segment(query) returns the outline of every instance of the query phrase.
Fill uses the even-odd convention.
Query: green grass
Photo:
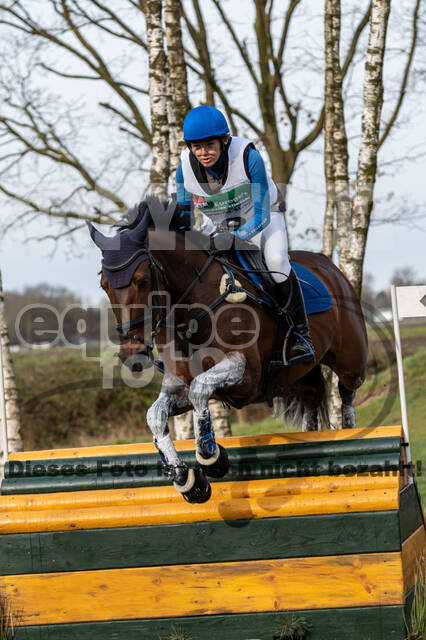
[[[407,408],[412,457],[417,470],[417,482],[424,501],[426,499],[426,395],[424,391],[426,384],[426,347],[421,347],[416,353],[404,359],[404,372]],[[401,413],[399,395],[399,391],[389,379],[389,375],[386,371],[377,375],[376,386],[377,394],[357,407],[357,420],[360,427],[374,425],[379,426],[401,424]]]
[[[411,629],[411,632],[407,638],[407,640],[424,640],[426,637],[426,560],[426,554],[424,553],[422,558],[419,559],[416,578],[416,582],[414,592],[414,599],[411,611],[410,621],[406,623],[407,630]]]
[[[54,448],[88,445],[98,442],[140,440],[141,436],[148,438],[149,434],[145,418],[147,410],[159,393],[159,377],[147,387],[135,389],[124,384],[120,376],[120,367],[115,368],[112,389],[103,384],[103,370],[97,361],[83,358],[79,351],[55,349],[48,352],[14,354],[14,366],[17,380],[24,450]]]
[[[426,325],[421,322],[417,324],[416,320],[416,325],[404,324],[400,325],[400,334],[402,339],[407,338],[409,339],[414,338],[421,338],[426,339]],[[368,336],[369,340],[378,339],[377,328],[381,334],[383,332],[389,334],[390,339],[393,339],[393,324],[390,322],[383,324],[376,324],[378,325],[368,327]]]

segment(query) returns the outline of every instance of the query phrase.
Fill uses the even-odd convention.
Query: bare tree
[[[364,87],[364,105],[362,117],[362,127],[355,192],[350,229],[350,244],[338,248],[343,270],[360,296],[361,292],[363,264],[377,172],[377,155],[379,147],[381,114],[383,102],[383,65],[390,5],[389,0],[373,0],[371,7],[370,28],[370,34],[365,66]]]
[[[169,175],[170,161],[169,131],[167,101],[166,68],[166,56],[164,48],[162,21],[162,0],[146,0],[145,4],[148,52],[149,60],[149,87],[152,139],[151,189],[153,193],[163,199],[167,197],[167,187]]]
[[[180,153],[185,145],[182,133],[184,119],[190,107],[188,95],[187,78],[181,27],[180,23],[181,17],[181,3],[174,0],[164,0],[164,9],[167,41],[168,63],[168,71],[167,98],[169,122],[170,162],[172,169],[176,169],[180,159]],[[222,437],[231,435],[231,429],[228,410],[220,401],[210,401],[210,409],[215,429],[216,435]],[[175,435],[177,439],[189,439],[194,437],[194,413],[190,411],[174,418]]]
[[[38,214],[42,214],[67,225],[57,235],[69,234],[82,226],[81,221],[87,220],[113,224],[128,206],[123,195],[136,182],[135,175],[141,174],[139,193],[149,171],[146,162],[152,142],[152,133],[144,114],[149,96],[147,44],[140,34],[144,33],[144,13],[137,3],[120,1],[117,12],[99,0],[47,0],[42,13],[37,13],[33,5],[22,0],[0,4],[0,23],[10,39],[3,48],[0,86],[3,102],[0,111],[0,134],[2,142],[0,160],[1,193],[22,205],[20,215],[14,219],[14,223],[32,220]],[[82,82],[94,86],[96,93],[96,115],[86,118],[84,104],[71,98],[73,88]],[[109,48],[118,44],[126,50],[126,57],[118,62],[109,53]],[[60,96],[46,89],[50,78],[56,78],[59,85],[67,87]],[[132,60],[140,57],[142,61],[136,81],[132,79]],[[95,153],[88,153],[88,139]],[[133,20],[125,21],[131,9]],[[96,136],[91,135],[96,121]]]
[[[391,284],[398,286],[412,286],[416,285],[423,284],[425,280],[425,278],[420,277],[417,273],[415,269],[408,265],[395,269],[391,277]]]
[[[42,13],[30,0],[3,0],[0,4],[0,25],[5,33],[0,88],[3,105],[0,109],[0,173],[2,194],[21,204],[19,223],[40,213],[58,220],[58,234],[71,234],[85,219],[109,223],[116,220],[127,206],[127,197],[147,184],[148,156],[153,145],[153,133],[146,115],[149,109],[149,65],[145,19],[158,19],[159,5],[140,0],[117,0],[113,6],[100,0],[45,0]],[[290,181],[299,158],[321,134],[325,111],[320,95],[314,101],[307,91],[297,91],[291,82],[293,67],[309,67],[317,79],[321,77],[322,65],[320,52],[292,38],[292,32],[310,17],[311,8],[300,0],[289,0],[285,8],[276,3],[254,0],[247,4],[247,15],[254,15],[248,37],[232,19],[227,5],[216,0],[164,0],[168,68],[163,77],[168,84],[167,93],[174,98],[166,102],[171,154],[169,167],[173,170],[177,162],[183,117],[189,105],[185,71],[190,73],[192,91],[197,81],[204,87],[206,102],[223,105],[234,133],[242,129],[258,140],[268,153],[273,177],[283,189]],[[348,37],[341,67],[341,79],[347,78],[370,13],[368,4],[365,11],[355,10],[353,33]],[[89,95],[97,94],[90,102],[91,118],[79,100],[63,99],[84,82]],[[59,97],[46,92],[46,83],[56,78],[63,88]],[[160,35],[161,23],[157,23],[155,40],[149,48],[163,56],[164,47],[156,46],[164,36]],[[401,83],[398,101],[400,106],[407,89],[409,63]],[[154,118],[164,118],[164,100],[160,91]],[[181,52],[180,12],[184,18],[185,58]],[[413,24],[410,61],[414,53],[416,37]],[[250,100],[243,99],[235,87],[238,83]],[[391,127],[399,112],[397,107],[387,123]],[[206,16],[216,23],[214,31],[206,21]],[[295,45],[300,59],[290,56]],[[217,33],[221,35],[221,47],[217,45]],[[66,229],[59,227],[65,219]]]
[[[5,390],[6,416],[8,439],[8,447],[10,451],[18,451],[22,450],[21,426],[16,385],[9,346],[10,346],[5,316],[4,299],[2,284],[1,271],[0,274],[0,348],[2,349],[3,371]]]
[[[182,64],[183,56],[183,50],[180,26],[180,11],[169,1],[165,6],[166,31],[169,38],[168,47],[167,74],[166,70],[166,55],[164,49],[162,23],[162,0],[147,0],[146,6],[148,45],[150,68],[150,95],[152,134],[153,139],[151,180],[153,191],[162,198],[166,198],[170,163],[176,167],[179,160],[179,148],[177,138],[177,117],[182,118],[182,111],[185,97],[188,104],[185,68]],[[194,438],[193,412],[190,411],[174,418],[175,437],[179,440]],[[176,105],[173,100],[175,90],[179,97]],[[161,180],[161,184],[154,183]],[[177,69],[174,65],[177,60]]]
[[[420,0],[415,1],[413,16],[413,37],[407,57],[399,96],[391,116],[381,132],[381,117],[383,102],[383,70],[386,46],[386,38],[390,9],[390,0],[372,0],[370,7],[370,26],[368,46],[365,58],[362,122],[356,175],[352,184],[350,176],[348,140],[344,115],[344,96],[342,88],[342,73],[340,61],[341,24],[341,13],[340,0],[325,0],[325,49],[326,61],[325,100],[327,112],[325,120],[325,173],[327,188],[327,199],[324,222],[323,251],[331,257],[335,241],[340,267],[361,297],[364,258],[374,198],[374,191],[377,173],[377,159],[379,148],[387,138],[398,117],[404,96],[416,44]],[[336,424],[340,408],[340,401],[337,390],[337,380],[333,375],[330,409],[332,422]],[[336,233],[334,229],[334,219],[336,215]]]
[[[325,120],[324,143],[324,163],[327,187],[326,192],[326,209],[323,236],[323,252],[331,258],[334,244],[334,211],[336,207],[338,244],[343,254],[348,242],[348,225],[350,218],[349,174],[348,163],[349,158],[348,149],[348,141],[346,131],[342,88],[343,76],[340,61],[340,0],[326,0],[325,7],[325,56],[326,60],[325,75]]]
[[[188,95],[187,72],[182,39],[181,19],[182,9],[180,0],[164,0],[164,9],[167,45],[168,71],[168,105],[170,148],[170,163],[172,172],[175,171],[180,160],[180,153],[185,146],[182,132],[184,119],[191,107]]]
[[[214,104],[215,100],[219,100],[225,109],[233,131],[237,130],[238,121],[248,128],[265,148],[270,159],[272,176],[279,185],[284,194],[293,174],[299,155],[317,140],[322,131],[324,115],[323,104],[319,100],[316,117],[309,108],[303,106],[304,95],[294,95],[286,66],[291,29],[294,21],[303,6],[302,0],[289,0],[286,10],[276,7],[273,2],[253,0],[254,15],[253,30],[254,47],[250,47],[246,37],[239,37],[238,28],[229,17],[224,4],[217,0],[210,0],[217,12],[221,33],[225,33],[233,47],[231,56],[226,56],[236,67],[235,59],[240,59],[241,73],[247,88],[247,95],[254,95],[257,101],[257,109],[247,110],[228,88],[215,69],[221,65],[214,62],[221,52],[213,54],[214,47],[208,47],[209,33],[199,1],[186,2],[185,21],[196,50],[188,59],[188,66],[204,81],[206,102]],[[342,75],[347,74],[354,56],[357,44],[368,19],[368,10],[360,18],[350,41]],[[197,21],[191,21],[189,14],[190,5]],[[316,69],[317,61],[309,54],[311,62]],[[307,126],[302,126],[302,119],[308,122]]]
[[[360,296],[362,285],[362,271],[373,200],[374,189],[377,173],[377,156],[380,148],[388,138],[398,119],[405,96],[409,77],[412,68],[418,36],[418,23],[421,0],[416,0],[413,5],[411,39],[405,61],[396,101],[386,122],[381,122],[383,99],[383,70],[386,47],[386,37],[390,8],[389,0],[371,2],[369,9],[370,29],[368,47],[365,58],[362,123],[356,175],[352,177],[349,170],[349,156],[348,137],[344,114],[343,69],[340,59],[341,39],[341,0],[325,0],[325,54],[326,62],[325,85],[325,152],[324,156],[327,198],[324,219],[323,252],[330,257],[335,245],[338,253],[339,264]]]

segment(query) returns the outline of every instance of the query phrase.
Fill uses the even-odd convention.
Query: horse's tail
[[[319,423],[322,429],[331,429],[332,427],[330,422],[329,411],[329,397],[328,386],[324,377],[322,369],[320,365],[318,365],[317,381],[318,387],[317,386],[319,403],[317,409],[318,413]]]
[[[331,429],[328,407],[329,402],[328,393],[328,389],[320,366],[317,365],[300,381],[303,385],[304,392],[309,391],[309,397],[315,402],[319,423],[323,429]],[[302,425],[305,406],[303,398],[298,396],[291,396],[287,397],[280,397],[274,398],[274,417],[282,417],[284,423],[293,429],[298,428]]]

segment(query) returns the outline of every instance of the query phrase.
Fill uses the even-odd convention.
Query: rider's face
[[[214,165],[220,157],[221,153],[221,143],[219,139],[215,139],[207,141],[199,141],[191,143],[191,150],[199,162],[205,167],[210,167]]]

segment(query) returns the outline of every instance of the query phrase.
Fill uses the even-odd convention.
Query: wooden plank
[[[0,535],[0,574],[39,573],[198,563],[235,561],[368,553],[379,553],[400,551],[397,510],[385,512],[359,513],[251,520],[239,520],[233,527],[231,522],[190,523],[183,525],[169,525],[36,533]]]
[[[318,458],[338,459],[347,456],[360,456],[379,454],[386,460],[389,455],[400,454],[402,440],[398,437],[385,438],[357,439],[296,444],[236,447],[227,449],[231,468],[249,464],[253,465],[268,464],[276,465],[285,461],[300,460],[301,464],[309,463],[309,459]],[[120,455],[81,457],[77,459],[59,458],[54,461],[50,459],[20,461],[16,459],[5,463],[4,474],[6,478],[55,476],[63,476],[112,473],[113,477],[120,475],[120,469],[144,476],[150,469],[157,470],[160,461],[158,453],[152,454],[146,453],[137,455]],[[181,453],[181,460],[191,467],[196,463],[194,450]]]
[[[225,480],[250,480],[266,478],[295,477],[306,477],[322,475],[370,475],[374,478],[399,472],[400,458],[399,453],[394,453],[348,456],[311,458],[260,462],[254,461],[232,464]],[[127,487],[160,486],[171,483],[164,475],[160,461],[156,469],[147,469],[140,472],[128,471],[123,468],[119,474],[111,471],[100,474],[94,474],[48,477],[6,478],[2,481],[2,495],[61,492],[70,491],[118,489]]]
[[[402,544],[402,558],[405,594],[408,592],[414,587],[418,570],[423,559],[424,563],[426,547],[426,534],[424,525],[423,524]]]
[[[182,502],[182,498],[173,486],[168,485],[161,487],[150,487],[56,493],[52,494],[29,494],[5,496],[0,496],[0,512],[7,512],[27,510],[56,510],[61,509],[118,506],[128,506],[134,504],[153,504]],[[370,489],[396,489],[398,485],[398,476],[390,475],[378,477],[369,475],[355,476],[340,476],[327,476],[283,478],[243,481],[222,482],[215,485],[214,493],[217,499],[227,500],[231,498],[257,498],[267,496],[288,495],[299,494],[304,492],[327,493],[334,493],[342,491],[364,491]]]
[[[270,434],[255,436],[235,436],[228,438],[218,438],[218,442],[226,447],[257,446],[272,444],[284,444],[356,439],[373,438],[402,437],[402,429],[399,425],[389,427],[367,428],[360,428],[349,430],[327,430],[316,432],[297,432]],[[156,449],[152,443],[138,443],[127,445],[105,445],[101,446],[21,452],[12,452],[9,456],[9,460],[17,460],[67,458],[72,458],[90,456],[98,456],[121,455],[145,453],[155,453]],[[194,439],[185,441],[175,441],[177,451],[188,451],[196,449]]]
[[[400,494],[400,528],[401,542],[403,542],[412,535],[412,533],[418,529],[423,522],[422,507],[415,482],[405,487]]]
[[[228,640],[247,640],[254,638],[261,640],[272,640],[274,634],[282,627],[284,612],[231,615],[196,616],[188,618],[149,619],[24,627],[16,627],[14,640],[103,640],[108,639],[121,640],[153,640],[169,638],[174,630],[179,630],[187,639],[200,640],[222,638]],[[309,634],[309,640],[355,640],[402,640],[406,635],[403,617],[403,608],[399,605],[398,606],[375,607],[304,611],[303,616],[312,628]]]
[[[264,497],[260,499],[255,498],[223,500],[215,498],[215,486],[213,486],[212,497],[206,504],[189,506],[183,499],[178,503],[171,504],[137,505],[113,507],[46,511],[3,512],[0,516],[0,534],[41,531],[52,531],[117,527],[118,526],[139,526],[169,524],[178,524],[189,522],[232,520],[242,520],[275,517],[288,517],[321,514],[395,510],[398,505],[398,491],[393,489],[339,492],[334,494],[325,494],[305,493],[300,495]]]
[[[388,553],[273,560],[236,563],[199,564],[46,574],[20,575],[0,577],[0,589],[11,602],[14,611],[19,612],[16,622],[17,626],[32,624],[58,624],[68,622],[119,620],[146,617],[152,618],[294,610],[352,607],[368,607],[405,604],[400,553]]]

